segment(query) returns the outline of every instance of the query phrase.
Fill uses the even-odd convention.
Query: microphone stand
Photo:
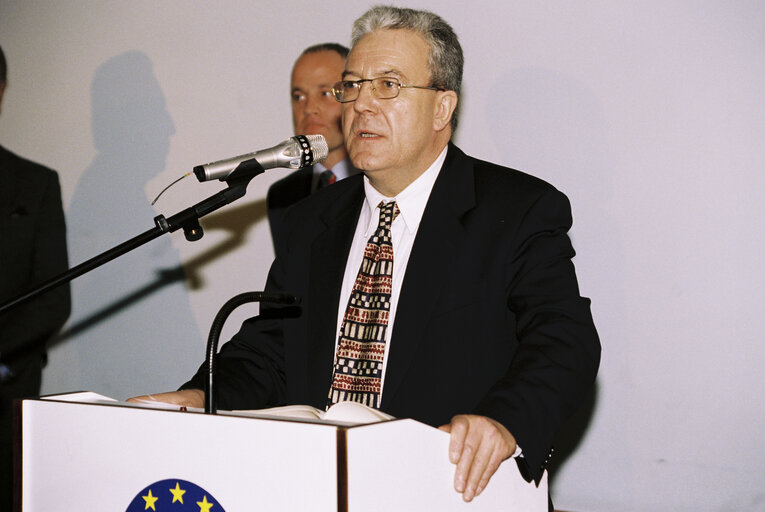
[[[0,315],[13,308],[74,279],[126,253],[131,251],[164,234],[183,229],[187,241],[195,241],[201,239],[204,233],[199,221],[200,218],[240,198],[245,194],[247,186],[252,179],[266,170],[254,158],[243,162],[224,179],[229,187],[212,196],[166,219],[162,214],[154,218],[155,227],[84,262],[47,281],[30,291],[0,306]]]
[[[260,292],[246,292],[235,296],[226,302],[216,315],[210,330],[206,352],[207,378],[205,382],[205,414],[217,414],[217,399],[215,395],[214,380],[218,341],[225,321],[235,308],[248,302],[264,302],[279,303],[288,305],[300,303],[300,298],[291,295]]]

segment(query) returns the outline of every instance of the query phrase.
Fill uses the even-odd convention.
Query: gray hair
[[[453,91],[460,97],[464,60],[462,49],[456,34],[450,25],[439,16],[429,11],[379,5],[370,9],[354,22],[351,37],[351,48],[365,35],[380,30],[407,29],[420,34],[430,46],[430,52],[428,65],[431,77],[430,86]],[[451,122],[453,131],[457,125],[457,111],[455,110]]]

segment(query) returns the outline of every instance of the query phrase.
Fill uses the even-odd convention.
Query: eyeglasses
[[[397,79],[388,77],[378,77],[380,78],[355,80],[356,81],[347,80],[336,82],[332,88],[332,92],[336,100],[341,103],[345,103],[355,101],[359,96],[362,84],[368,81],[371,85],[373,95],[379,99],[392,99],[398,96],[401,88],[410,88],[443,91],[443,88],[428,86],[422,86],[401,84]]]

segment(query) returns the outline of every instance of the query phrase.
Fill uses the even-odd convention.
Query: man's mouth
[[[311,122],[307,123],[302,124],[306,129],[310,128],[315,129],[322,129],[326,126],[324,124],[317,122]]]

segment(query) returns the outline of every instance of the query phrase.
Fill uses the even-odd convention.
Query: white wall
[[[602,2],[414,2],[408,6],[432,8],[453,24],[463,43],[466,59],[462,116],[456,141],[466,152],[544,177],[570,196],[574,209],[578,272],[583,293],[591,298],[604,350],[596,393],[561,444],[571,455],[557,467],[552,483],[557,507],[576,511],[671,511],[765,510],[763,413],[765,397],[762,375],[765,283],[762,266],[765,175],[761,168],[765,157],[765,6],[759,2]],[[348,42],[351,23],[371,2],[342,9],[331,3],[134,1],[0,2],[0,41],[10,64],[10,82],[0,119],[0,143],[61,172],[73,265],[152,227],[155,214],[171,215],[221,189],[220,185],[183,179],[152,208],[148,203],[164,186],[197,164],[273,145],[291,134],[287,83],[293,59],[305,46],[322,41]],[[179,232],[162,238],[73,282],[74,312],[63,341],[52,349],[44,380],[44,393],[87,388],[117,397],[177,387],[201,361],[211,320],[224,301],[238,292],[262,289],[272,253],[263,200],[269,184],[289,171],[276,169],[252,181],[246,198],[203,220],[206,236],[191,244]],[[231,317],[224,338],[253,310],[244,308]],[[122,108],[106,108],[118,98]]]

